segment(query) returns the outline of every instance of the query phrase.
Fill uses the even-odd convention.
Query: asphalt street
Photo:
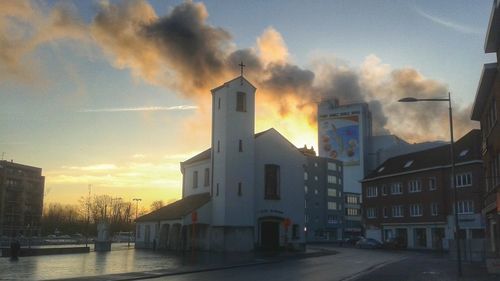
[[[399,281],[403,280],[410,281],[453,281],[457,280],[466,281],[500,281],[500,275],[487,274],[485,264],[481,262],[474,263],[464,262],[462,265],[463,272],[462,277],[458,277],[457,262],[449,259],[447,255],[442,255],[430,253],[419,253],[411,255],[406,259],[375,269],[352,281],[374,281],[378,280],[389,281]]]
[[[285,261],[274,263],[252,266],[241,267],[230,269],[203,272],[161,277],[149,280],[181,281],[182,280],[240,280],[244,281],[267,280],[285,281],[296,280],[347,280],[358,274],[385,264],[400,261],[414,254],[403,252],[390,252],[363,250],[348,248],[339,248],[339,254],[328,256]]]

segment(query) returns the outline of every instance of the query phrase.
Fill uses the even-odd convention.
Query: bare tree
[[[153,211],[155,211],[161,208],[165,205],[163,201],[164,200],[156,200],[158,201],[153,201],[150,206],[150,210]]]

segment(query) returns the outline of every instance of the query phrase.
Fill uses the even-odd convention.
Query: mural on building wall
[[[359,115],[351,115],[349,116],[342,116],[324,119],[320,121],[320,146],[319,144],[320,155],[324,155],[334,159],[340,160],[344,162],[344,165],[359,165],[360,161],[359,126]]]

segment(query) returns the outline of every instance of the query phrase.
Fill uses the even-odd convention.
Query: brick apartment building
[[[500,66],[498,62],[500,58],[500,1],[494,1],[484,48],[486,53],[496,53],[497,62],[485,64],[483,70],[479,83],[471,116],[472,120],[480,121],[483,141],[481,147],[482,156],[484,163],[485,192],[483,213],[485,217],[486,224],[487,252],[489,256],[495,256],[500,257],[500,116],[499,112],[500,106],[500,76],[499,74]]]
[[[375,238],[383,241],[392,237],[401,237],[409,248],[448,249],[448,239],[453,239],[454,227],[453,206],[453,191],[451,187],[451,175],[450,144],[390,158],[362,180],[363,218],[367,237]],[[481,213],[482,205],[482,194],[484,190],[483,167],[480,150],[481,134],[480,130],[472,130],[455,143],[457,198],[459,209],[459,217],[460,235],[464,238],[484,238],[484,225]]]
[[[41,176],[43,169],[2,160],[0,162],[0,235],[10,237],[19,235],[30,236],[40,235],[40,225],[43,207],[44,187],[44,176]]]

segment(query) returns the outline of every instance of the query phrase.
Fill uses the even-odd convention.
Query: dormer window
[[[414,161],[413,160],[409,160],[411,161],[406,162],[404,166],[404,168],[407,168],[411,166],[412,165]]]
[[[461,157],[462,157],[466,156],[469,151],[468,149],[464,149],[466,150],[462,150],[459,155]]]
[[[246,112],[246,93],[242,92],[237,92],[236,110],[237,111],[242,112]]]

